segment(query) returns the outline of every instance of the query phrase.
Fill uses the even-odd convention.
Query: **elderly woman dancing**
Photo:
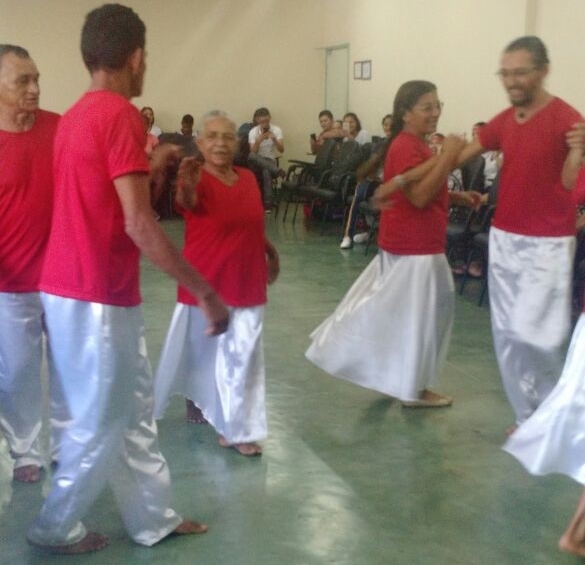
[[[219,444],[224,447],[232,447],[245,456],[261,455],[262,450],[258,442],[266,438],[267,430],[265,404],[265,375],[262,340],[264,305],[266,301],[266,286],[276,280],[279,272],[279,261],[276,249],[266,238],[264,228],[264,210],[254,175],[249,170],[233,166],[237,145],[236,125],[222,112],[213,111],[204,116],[197,145],[204,159],[198,184],[192,189],[177,185],[176,201],[186,221],[184,256],[210,283],[230,308],[230,329],[220,337],[204,336],[204,317],[195,299],[183,288],[179,287],[178,300],[163,349],[155,380],[155,416],[161,418],[172,394],[183,394],[187,399],[187,419],[192,422],[210,422],[219,434]]]

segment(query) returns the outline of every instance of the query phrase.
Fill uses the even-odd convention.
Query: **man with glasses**
[[[515,412],[516,424],[509,429],[508,434],[531,415],[553,388],[562,369],[565,343],[570,329],[570,304],[573,258],[575,246],[575,210],[570,191],[581,161],[582,130],[573,126],[584,120],[577,111],[545,90],[543,84],[549,70],[549,61],[545,44],[535,36],[516,38],[504,51],[498,73],[512,106],[500,113],[482,128],[478,135],[460,154],[460,164],[486,151],[503,151],[503,162],[497,206],[489,241],[489,277],[492,330],[496,355],[506,394]]]

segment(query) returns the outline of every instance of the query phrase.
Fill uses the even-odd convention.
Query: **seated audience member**
[[[248,157],[248,161],[253,164],[268,172],[270,176],[267,182],[267,175],[263,175],[262,187],[264,208],[268,211],[272,208],[272,180],[279,177],[284,178],[286,174],[284,170],[279,167],[278,159],[284,151],[284,147],[283,134],[281,128],[271,123],[271,116],[269,110],[264,107],[260,107],[254,112],[253,119],[254,126],[249,132],[248,137],[250,152]]]
[[[371,141],[366,130],[362,129],[361,122],[356,114],[352,112],[349,112],[344,115],[342,123],[342,128],[340,131],[336,126],[322,136],[326,139],[331,138],[348,140],[346,139],[353,139],[361,145]]]
[[[153,135],[157,137],[161,135],[162,131],[154,122],[155,118],[153,108],[144,106],[141,110],[141,113],[145,118],[148,122],[148,126],[147,133],[151,133]]]
[[[370,198],[376,188],[382,180],[383,176],[383,166],[388,144],[392,122],[392,115],[387,113],[382,120],[382,125],[384,133],[384,138],[376,144],[369,159],[357,170],[357,184],[346,222],[343,239],[340,245],[340,249],[350,249],[354,243],[365,243],[369,237],[368,231],[361,233],[355,234],[357,222],[359,215],[360,203]]]
[[[148,157],[150,156],[157,145],[159,145],[159,138],[155,135],[149,132],[150,125],[148,117],[143,113],[142,114],[143,121],[146,131],[146,141],[145,150]]]
[[[310,136],[311,153],[316,154],[327,138],[323,135],[332,130],[334,125],[334,121],[333,114],[328,110],[322,110],[318,116],[320,125],[322,130],[318,135],[314,133]]]
[[[181,120],[181,128],[177,133],[187,137],[196,138],[197,135],[194,131],[194,117],[190,114],[185,114]]]

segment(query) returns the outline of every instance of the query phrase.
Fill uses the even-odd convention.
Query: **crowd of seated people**
[[[328,131],[322,132],[321,136],[323,141],[326,139],[336,139],[345,140],[350,139],[354,140],[361,145],[371,142],[371,138],[365,129],[363,129],[359,117],[353,112],[348,112],[343,117],[340,129],[334,121],[333,127]]]

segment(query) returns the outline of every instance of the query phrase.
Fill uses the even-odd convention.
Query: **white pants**
[[[50,352],[72,416],[72,422],[63,435],[61,455],[50,491],[40,512],[28,532],[28,539],[36,544],[49,545],[73,544],[83,539],[87,532],[81,521],[107,483],[111,486],[125,525],[130,535],[138,544],[151,545],[168,535],[182,522],[180,516],[170,508],[171,498],[170,478],[167,464],[158,447],[157,428],[152,416],[152,379],[145,346],[143,321],[140,307],[126,308],[83,302],[41,293],[46,315]]]
[[[43,354],[44,314],[39,292],[31,293],[0,293],[0,428],[6,440],[16,468],[28,465],[44,466],[45,462],[39,444],[39,436],[43,413],[43,393],[41,379],[41,369]],[[63,427],[67,424],[68,416],[58,381],[52,377],[53,371],[49,366],[49,407],[51,434],[50,456],[53,461],[58,459],[59,438]]]
[[[564,356],[570,329],[570,316],[573,262],[575,247],[575,237],[535,237],[519,235],[492,228],[489,239],[489,283],[492,330],[496,355],[505,391],[515,413],[517,424],[526,420],[547,396],[553,388],[562,370]]]
[[[264,307],[230,308],[230,324],[226,333],[216,337],[204,336],[207,320],[199,308],[178,303],[175,309],[167,335],[155,377],[155,417],[161,418],[172,394],[180,394],[192,400],[201,410],[205,417],[229,443],[242,443],[260,441],[266,438],[267,432],[265,401],[265,373],[262,338]]]

